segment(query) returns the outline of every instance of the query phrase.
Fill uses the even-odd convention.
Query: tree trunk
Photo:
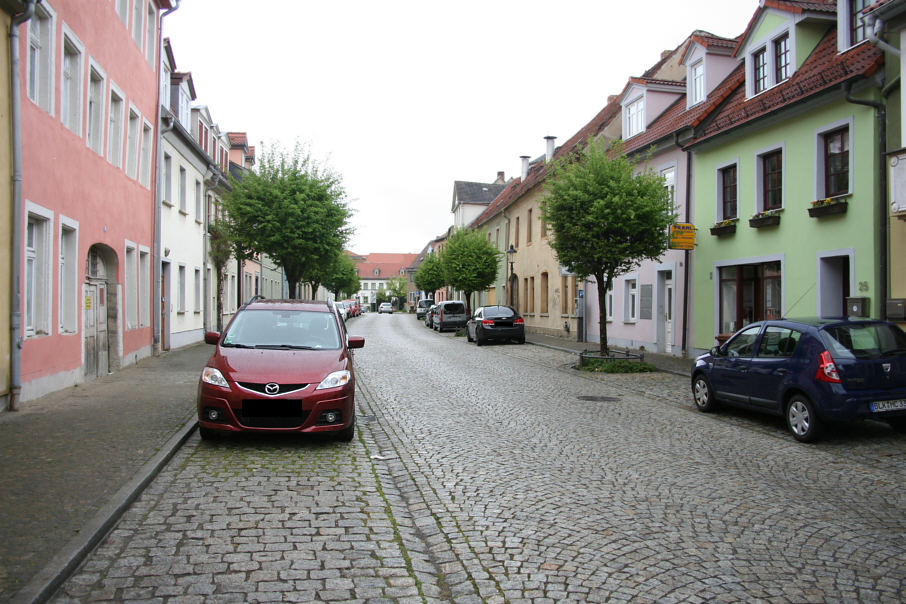
[[[600,343],[599,350],[602,355],[609,355],[609,350],[607,332],[606,297],[606,293],[612,286],[612,276],[608,274],[605,279],[604,273],[595,274],[598,297],[599,323],[599,335]]]
[[[222,332],[223,324],[222,326],[223,308],[223,297],[225,274],[224,267],[215,267],[217,272],[217,290],[215,310],[216,314],[216,326],[218,332]]]

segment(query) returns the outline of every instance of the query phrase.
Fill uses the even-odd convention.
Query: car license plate
[[[900,399],[896,400],[880,401],[871,403],[871,407],[874,412],[879,412],[897,410],[902,410],[906,409],[906,399]]]

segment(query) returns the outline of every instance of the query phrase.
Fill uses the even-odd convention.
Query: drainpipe
[[[875,45],[881,48],[886,52],[890,53],[897,57],[901,57],[901,50],[888,43],[880,38],[879,34],[883,33],[884,22],[875,15],[870,14],[865,16],[865,21],[867,33],[867,38]]]
[[[690,268],[689,264],[690,250],[684,250],[683,291],[682,324],[682,341],[681,346],[682,354],[682,358],[687,358],[688,313],[689,295],[689,276]],[[693,154],[688,150],[684,150],[686,161],[685,212],[685,223],[691,223],[691,201],[692,167]],[[678,132],[674,132],[674,145],[680,149]]]
[[[880,300],[879,318],[885,321],[887,317],[886,304],[888,292],[888,190],[887,162],[886,158],[887,144],[886,129],[887,123],[886,106],[883,102],[857,99],[852,96],[852,82],[848,81],[842,85],[846,101],[850,103],[875,108],[879,131],[878,151],[879,171],[879,192],[878,199],[879,223],[878,232],[881,242],[879,253],[879,296]]]
[[[157,105],[157,134],[156,179],[155,183],[153,223],[154,227],[152,298],[154,302],[152,309],[153,338],[152,349],[153,356],[159,356],[161,352],[161,317],[160,313],[161,295],[161,241],[162,237],[161,230],[162,213],[160,196],[163,189],[161,185],[162,175],[162,138],[164,133],[172,129],[174,125],[172,117],[167,124],[162,125],[161,103],[166,99],[159,99]],[[160,15],[158,30],[158,64],[156,70],[158,75],[157,82],[158,95],[160,90],[161,65],[163,54],[163,19],[179,8],[180,0],[175,0],[174,5]]]
[[[21,282],[22,240],[22,151],[20,90],[19,77],[19,27],[32,18],[37,0],[27,0],[26,8],[24,12],[12,18],[9,32],[10,48],[11,80],[10,85],[12,141],[12,194],[13,216],[11,232],[12,236],[11,273],[10,340],[10,389],[8,403],[8,411],[17,411],[19,398],[21,393],[21,299],[20,286]]]

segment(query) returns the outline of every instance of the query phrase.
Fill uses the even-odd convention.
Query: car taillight
[[[842,383],[833,359],[829,351],[825,350],[821,354],[819,358],[819,366],[815,378],[819,381],[831,383]]]
[[[492,326],[494,325],[494,321],[490,319],[483,319],[482,321],[482,325],[488,326]]]
[[[514,320],[514,325],[523,325],[524,323],[524,319],[522,318],[518,318]]]

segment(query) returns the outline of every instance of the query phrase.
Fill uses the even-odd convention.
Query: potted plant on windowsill
[[[819,217],[829,215],[846,213],[848,206],[848,200],[843,197],[836,197],[820,200],[812,201],[808,209],[809,217]]]
[[[714,236],[718,237],[735,233],[738,220],[738,218],[729,218],[721,221],[710,227],[710,233]]]
[[[782,212],[782,208],[763,211],[755,214],[749,219],[749,226],[753,228],[761,228],[763,227],[779,225],[780,221],[780,212]]]

